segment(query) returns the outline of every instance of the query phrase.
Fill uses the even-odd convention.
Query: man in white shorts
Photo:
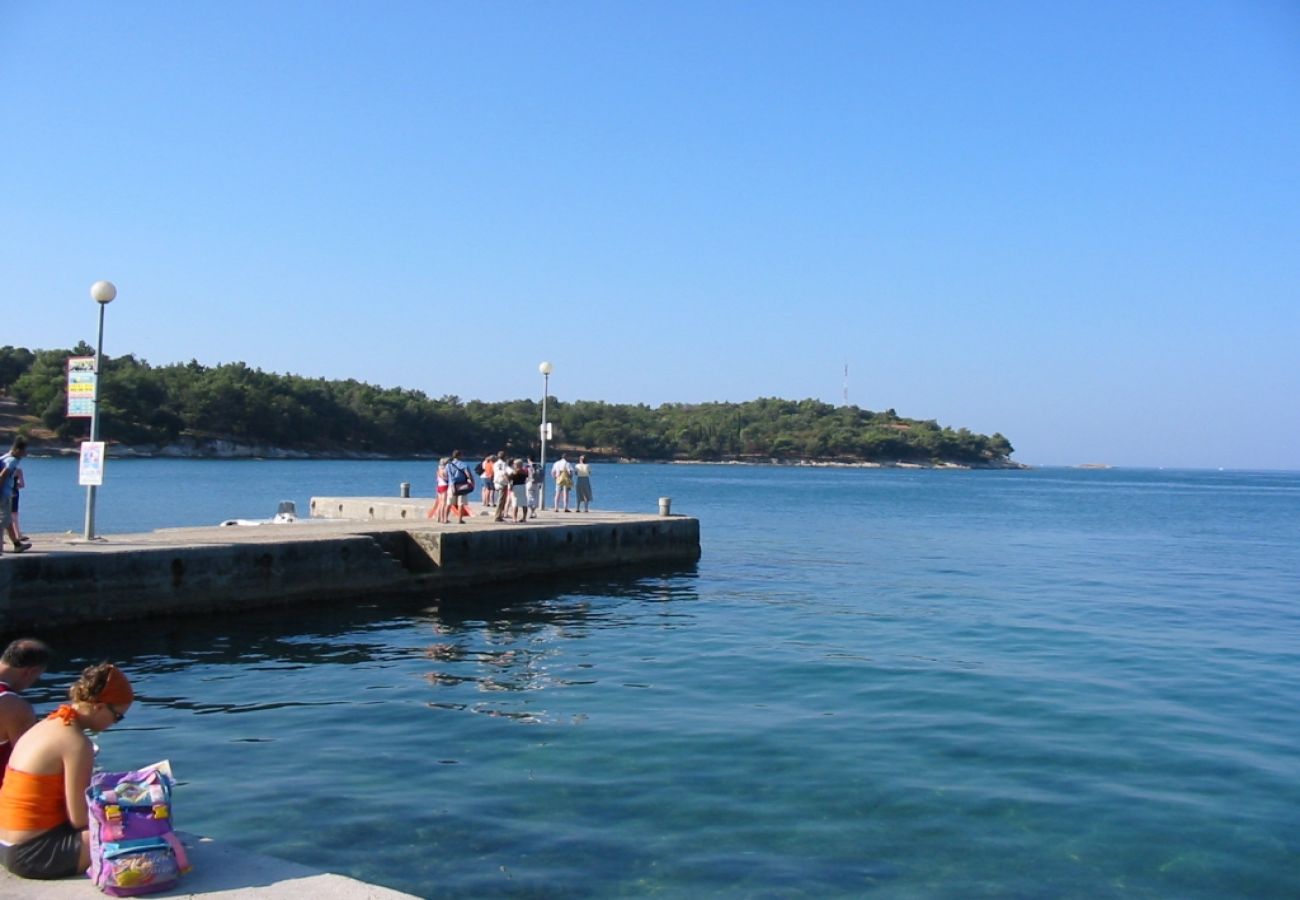
[[[505,452],[501,450],[493,464],[493,478],[495,491],[498,497],[495,517],[495,521],[502,522],[512,497],[511,486],[511,477],[513,472],[505,456]]]

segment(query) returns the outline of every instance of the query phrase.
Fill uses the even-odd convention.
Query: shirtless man
[[[21,692],[31,687],[44,673],[51,655],[49,648],[42,642],[31,638],[23,638],[11,642],[0,657],[0,784],[4,777],[4,769],[14,744],[36,721],[34,710],[28,701],[21,696]]]

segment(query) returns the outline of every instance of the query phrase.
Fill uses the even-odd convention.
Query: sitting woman
[[[7,870],[23,878],[50,879],[80,874],[89,866],[88,810],[85,792],[91,780],[95,747],[83,731],[104,731],[123,719],[134,698],[128,679],[111,662],[85,668],[80,679],[69,689],[70,700],[23,734],[14,746],[0,791],[0,854]]]

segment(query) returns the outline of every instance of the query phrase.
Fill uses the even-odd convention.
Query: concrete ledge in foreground
[[[183,841],[191,858],[193,871],[182,878],[176,889],[147,896],[170,898],[191,897],[214,898],[281,898],[288,900],[406,900],[415,896],[270,857],[254,854],[232,845],[182,833]],[[53,881],[21,880],[0,867],[0,900],[87,900],[104,896],[84,875]]]
[[[90,543],[72,535],[35,535],[32,551],[0,557],[0,632],[178,614],[223,612],[265,606],[328,602],[386,595],[431,595],[442,588],[629,565],[690,562],[700,558],[699,521],[690,517],[614,513],[547,513],[526,523],[498,522],[475,506],[476,515],[462,524],[440,524],[424,517],[431,501],[384,498],[313,498],[318,518],[293,523],[161,530],[144,534],[110,535]]]

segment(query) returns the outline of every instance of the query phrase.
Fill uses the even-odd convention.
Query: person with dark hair
[[[94,746],[84,731],[105,731],[124,718],[135,697],[127,677],[114,665],[108,662],[86,668],[69,690],[69,701],[27,731],[14,746],[0,791],[0,856],[9,872],[24,878],[51,879],[83,873],[89,865],[89,816],[86,797],[94,765]]]
[[[15,499],[21,476],[21,461],[27,454],[27,440],[19,435],[14,441],[9,453],[0,458],[0,553],[3,553],[3,540],[6,535],[11,539],[15,552],[23,552],[31,548],[31,542],[21,539],[13,520]]]
[[[520,523],[528,518],[527,489],[528,472],[522,459],[514,459],[511,470],[511,483],[512,503],[514,510],[513,520]]]
[[[3,783],[3,770],[17,740],[35,724],[36,718],[32,705],[20,694],[36,682],[46,670],[52,653],[43,642],[29,637],[12,641],[0,656],[0,783]]]
[[[24,472],[20,464],[13,475],[14,485],[11,507],[11,520],[9,528],[9,534],[15,545],[23,543],[31,544],[22,530],[20,520],[20,491],[26,489]]]
[[[470,515],[468,507],[468,496],[474,490],[474,481],[469,467],[461,459],[461,450],[454,450],[447,465],[447,475],[449,484],[448,501],[450,505],[446,514],[446,520],[456,516],[457,523],[463,523],[465,517]]]

